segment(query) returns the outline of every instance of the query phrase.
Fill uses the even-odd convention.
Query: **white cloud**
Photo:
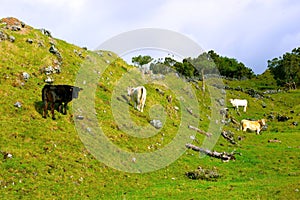
[[[163,1],[159,0],[130,0],[126,1],[86,0],[2,0],[0,10],[0,17],[14,16],[35,27],[39,28],[43,27],[51,30],[54,36],[76,44],[80,46],[87,46],[92,49],[108,39],[123,32],[141,28],[162,28],[176,31],[190,37],[206,50],[214,49],[218,54],[236,58],[250,67],[256,67],[255,72],[261,72],[265,69],[267,59],[281,55],[299,45],[300,25],[298,21],[300,17],[300,2],[295,0],[184,0]]]

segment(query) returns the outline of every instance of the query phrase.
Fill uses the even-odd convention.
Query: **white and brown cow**
[[[145,104],[147,92],[146,93],[146,88],[143,86],[139,86],[135,88],[131,87],[128,88],[128,96],[130,96],[132,102],[133,101],[134,103],[134,108],[141,112],[143,112],[143,109]]]
[[[259,134],[263,127],[264,126],[266,125],[266,120],[264,119],[259,120],[255,121],[252,121],[244,119],[244,120],[241,121],[241,128],[243,131],[247,131],[247,129],[251,130],[252,131],[256,131],[257,134]]]

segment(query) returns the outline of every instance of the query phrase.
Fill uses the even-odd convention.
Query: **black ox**
[[[59,112],[62,112],[63,114],[67,114],[67,104],[74,98],[78,98],[79,92],[79,91],[83,89],[78,87],[67,85],[45,85],[43,89],[42,90],[42,99],[44,104],[43,117],[45,118],[47,117],[48,103],[51,103],[51,107],[52,119],[55,119],[54,110],[55,103],[58,103],[59,107],[58,108]]]

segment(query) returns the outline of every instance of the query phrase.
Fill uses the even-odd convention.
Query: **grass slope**
[[[48,52],[52,42],[63,56],[62,73],[52,75],[56,84],[74,84],[77,73],[81,65],[89,62],[93,65],[106,66],[108,60],[112,61],[105,71],[101,71],[95,95],[97,118],[99,123],[110,140],[124,150],[134,152],[152,152],[162,148],[172,141],[181,123],[181,113],[173,110],[174,106],[180,106],[175,97],[170,105],[166,100],[166,95],[175,95],[162,85],[147,84],[148,95],[144,113],[137,112],[130,105],[129,114],[134,122],[141,126],[148,125],[150,120],[156,117],[153,108],[163,108],[167,114],[164,126],[157,134],[152,137],[141,139],[125,134],[119,124],[115,122],[110,104],[120,77],[133,68],[110,52],[102,51],[100,56],[94,52],[87,51],[58,39],[45,36],[40,31],[26,25],[22,31],[17,32],[4,28],[1,24],[1,31],[16,38],[14,43],[6,40],[0,42],[0,138],[0,149],[3,154],[8,153],[12,154],[12,158],[0,158],[0,199],[30,199],[34,198],[51,199],[178,199],[300,199],[299,184],[300,135],[299,126],[290,125],[294,121],[300,121],[300,90],[285,93],[271,94],[266,98],[260,99],[253,98],[244,92],[232,90],[227,90],[227,98],[246,98],[249,102],[249,107],[246,113],[237,114],[226,100],[231,115],[238,120],[245,118],[259,119],[266,118],[270,115],[285,114],[293,119],[280,123],[276,119],[268,120],[268,129],[260,135],[253,133],[243,133],[231,124],[223,128],[235,132],[235,138],[241,137],[237,145],[233,145],[220,137],[214,149],[220,152],[225,151],[230,152],[235,150],[240,153],[235,161],[224,163],[217,159],[208,157],[200,158],[196,152],[188,150],[171,165],[153,172],[136,174],[119,171],[109,167],[97,160],[83,144],[75,129],[72,106],[70,104],[67,116],[56,112],[57,120],[43,119],[41,115],[41,90],[47,77],[40,69],[54,64],[57,57]],[[199,128],[207,130],[211,113],[209,91],[204,94],[193,85],[194,90],[198,98],[200,114]],[[185,177],[185,172],[194,170],[199,166],[210,169],[216,167],[221,176],[217,181],[192,180]],[[252,87],[249,82],[225,81],[226,85],[233,87]],[[26,83],[20,75],[25,71],[31,76]],[[282,143],[268,143],[268,139],[280,139]],[[157,92],[156,87],[167,92],[163,97]],[[22,108],[13,107],[17,101],[21,102]],[[126,101],[120,97],[120,105],[127,105]],[[197,139],[202,142],[204,137],[197,134]],[[26,39],[32,39],[33,43],[29,44]],[[74,52],[83,52],[81,56]],[[45,46],[38,46],[41,41]]]

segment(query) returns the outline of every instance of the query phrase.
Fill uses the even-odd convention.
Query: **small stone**
[[[26,42],[30,44],[34,43],[33,42],[33,40],[31,39],[27,39]]]
[[[13,43],[15,41],[15,37],[13,36],[9,36],[10,43],[11,41]]]
[[[22,106],[20,102],[16,102],[14,105],[15,107],[19,108],[23,107]]]
[[[163,125],[161,121],[159,120],[152,120],[151,119],[150,124],[156,128],[157,129],[163,128],[162,127]]]
[[[27,81],[29,81],[27,80],[31,77],[30,76],[27,72],[23,72],[22,75],[24,80]]]
[[[84,118],[84,116],[80,115],[79,115],[75,117],[77,118],[75,119],[83,120]]]

